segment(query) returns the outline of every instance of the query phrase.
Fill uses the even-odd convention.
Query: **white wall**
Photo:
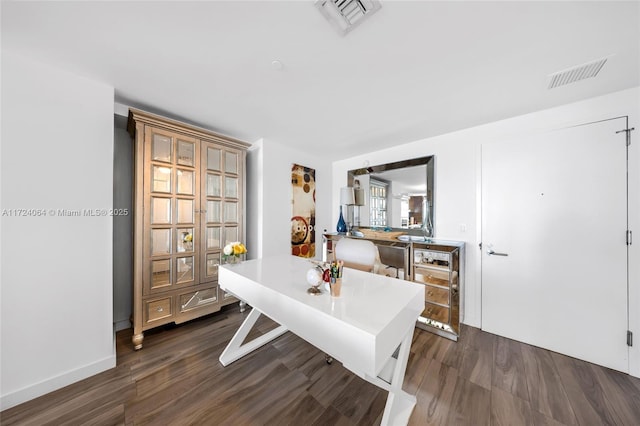
[[[481,306],[480,259],[477,247],[481,240],[480,216],[480,151],[483,141],[506,140],[518,135],[529,134],[625,115],[630,115],[630,126],[640,130],[640,88],[635,88],[576,103],[534,113],[397,146],[389,149],[368,153],[333,163],[333,182],[331,192],[333,207],[332,220],[337,220],[337,206],[339,202],[339,188],[346,185],[348,170],[361,167],[367,162],[374,165],[429,155],[436,155],[435,178],[435,232],[437,238],[466,241],[465,278],[463,308],[464,323],[477,327],[481,327]],[[636,130],[632,135],[633,142],[630,148],[630,228],[640,235],[640,131]],[[630,328],[637,338],[640,334],[640,243],[630,246]],[[640,376],[640,345],[636,343],[630,353],[630,370],[633,375]]]
[[[334,225],[327,221],[331,216],[331,188],[332,174],[329,160],[309,154],[302,149],[298,150],[288,148],[274,141],[263,139],[253,144],[248,154],[247,204],[248,232],[247,238],[248,258],[258,258],[276,254],[291,253],[291,220],[292,206],[291,167],[293,163],[316,169],[316,258],[321,258],[323,229],[333,230],[337,221],[337,205]]]
[[[108,209],[113,205],[113,120],[114,88],[21,57],[2,50],[2,147],[1,170],[2,245],[1,260],[1,408],[7,408],[115,366],[115,349],[112,323],[112,216],[59,217],[57,210]],[[44,209],[44,216],[15,217],[10,214],[15,209]]]

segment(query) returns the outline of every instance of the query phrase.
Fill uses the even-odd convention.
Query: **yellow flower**
[[[237,242],[233,242],[226,245],[223,250],[223,253],[226,259],[227,256],[239,256],[247,253],[247,250],[243,243]]]

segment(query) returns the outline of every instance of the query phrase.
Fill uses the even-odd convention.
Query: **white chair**
[[[375,246],[371,241],[365,240],[360,240],[348,238],[341,238],[336,244],[334,254],[335,260],[340,260],[344,262],[344,266],[368,272],[373,272],[376,259],[377,250]]]
[[[396,272],[392,269],[388,269],[385,265],[381,263],[378,249],[372,241],[348,238],[342,238],[336,244],[334,252],[334,256],[335,260],[340,260],[344,262],[344,266],[364,271],[393,277],[397,277]]]

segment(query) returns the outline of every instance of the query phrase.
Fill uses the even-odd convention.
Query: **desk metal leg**
[[[281,325],[267,333],[252,340],[242,345],[242,343],[253,327],[261,314],[257,309],[253,308],[218,359],[224,367],[253,351],[275,339],[287,331],[287,328]]]
[[[381,423],[382,426],[391,425],[406,425],[416,403],[416,397],[403,391],[402,387],[408,361],[414,329],[413,326],[405,336],[399,348],[397,359],[391,358],[389,368],[391,375],[390,381],[386,378],[365,376],[366,380],[389,392]]]

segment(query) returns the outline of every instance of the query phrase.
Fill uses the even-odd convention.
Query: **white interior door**
[[[623,118],[560,130],[517,140],[485,144],[482,149],[482,328],[486,331],[545,348],[628,373],[628,348],[626,344],[627,316],[627,248],[625,239],[627,217],[626,176],[626,136],[615,132],[626,127]]]

